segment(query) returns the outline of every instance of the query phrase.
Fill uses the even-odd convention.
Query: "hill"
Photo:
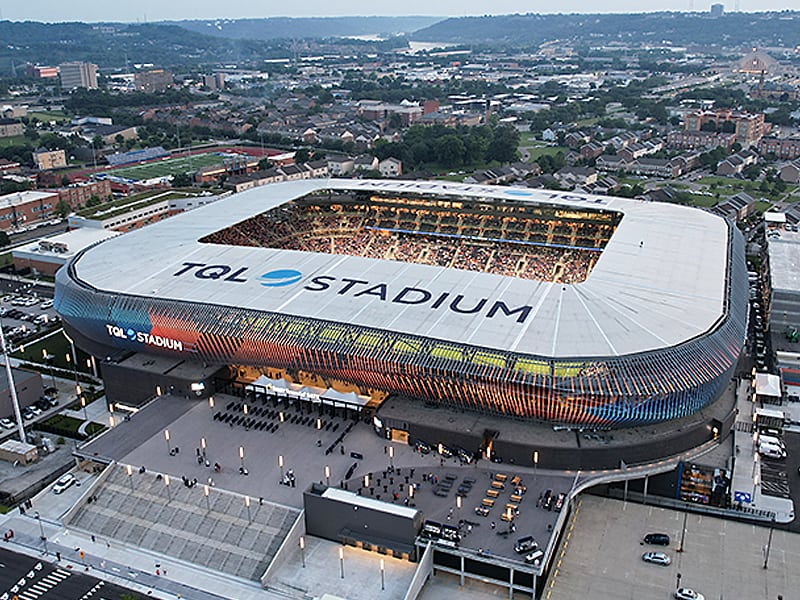
[[[415,32],[411,37],[414,41],[445,42],[460,44],[481,44],[497,46],[532,47],[550,40],[568,40],[577,44],[590,42],[594,45],[613,41],[629,44],[658,44],[718,46],[718,47],[765,46],[796,47],[800,42],[800,12],[783,11],[779,13],[731,13],[715,19],[706,13],[677,13],[673,12],[628,14],[515,14],[511,15],[449,18]]]
[[[256,19],[230,19],[173,21],[167,23],[177,25],[188,30],[207,35],[235,39],[267,40],[293,38],[320,38],[377,35],[389,36],[409,33],[441,21],[443,17],[416,16],[388,17],[368,16],[370,17],[335,17],[301,18],[280,17]]]

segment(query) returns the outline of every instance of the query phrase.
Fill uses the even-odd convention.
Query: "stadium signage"
[[[383,302],[402,305],[427,306],[430,310],[446,309],[458,314],[471,314],[484,313],[486,318],[493,318],[497,315],[514,318],[519,323],[524,323],[534,308],[529,305],[511,307],[501,300],[492,301],[488,298],[467,298],[465,294],[448,291],[435,292],[421,287],[413,287],[391,288],[390,284],[346,277],[339,278],[331,275],[319,275],[310,278],[303,289],[309,292],[329,292],[344,296],[375,298]],[[191,262],[183,262],[182,267],[172,275],[178,277],[191,273],[198,279],[220,280],[226,282],[244,283],[249,280],[243,276],[249,267],[234,267],[226,265]],[[280,287],[297,283],[302,280],[302,273],[295,270],[281,269],[262,274],[258,279],[263,287]]]
[[[132,328],[124,328],[116,325],[106,324],[107,331],[109,336],[130,341],[141,343],[146,345],[178,351],[183,351],[183,344],[181,341],[142,331],[137,331]]]
[[[479,185],[458,184],[439,182],[412,181],[406,182],[384,181],[354,181],[348,183],[348,187],[357,188],[379,189],[384,188],[394,191],[414,191],[434,193],[479,193],[497,199],[501,194],[507,196],[520,199],[527,198],[539,201],[553,200],[574,203],[602,205],[606,205],[608,200],[595,196],[581,195],[552,191],[534,191],[517,188]]]

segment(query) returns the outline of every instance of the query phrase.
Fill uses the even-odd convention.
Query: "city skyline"
[[[334,9],[330,3],[312,0],[288,12],[284,5],[272,10],[253,0],[235,0],[222,6],[209,0],[190,2],[182,0],[167,4],[150,0],[129,4],[102,3],[95,0],[78,0],[64,5],[46,5],[42,1],[9,5],[0,10],[0,20],[55,22],[149,22],[194,19],[231,19],[285,17],[388,16],[420,15],[450,17],[523,13],[583,13],[588,14],[666,12],[707,12],[714,1],[682,0],[657,0],[643,9],[642,4],[633,0],[612,0],[601,5],[585,0],[572,0],[556,5],[537,5],[519,0],[494,3],[487,12],[485,4],[475,1],[459,2],[448,0],[434,4],[417,0],[405,3],[401,13],[395,3],[384,2],[371,4],[366,15],[363,4],[352,0],[337,3]],[[786,0],[741,0],[733,3],[721,2],[727,11],[758,12],[797,10],[797,6],[791,8]]]

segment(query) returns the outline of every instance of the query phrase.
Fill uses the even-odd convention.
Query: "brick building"
[[[800,157],[800,138],[781,138],[769,137],[761,139],[758,145],[759,154],[764,155],[771,154],[779,159],[790,160],[794,160]]]
[[[24,129],[22,122],[14,119],[1,118],[0,121],[0,138],[13,137],[23,135]]]
[[[7,231],[26,226],[33,225],[38,222],[52,218],[53,212],[58,201],[58,194],[54,192],[36,191],[22,191],[0,196],[0,230]]]
[[[701,131],[711,122],[719,132],[728,122],[733,125],[736,140],[744,146],[755,145],[770,128],[765,124],[764,113],[753,114],[735,111],[728,109],[717,109],[715,110],[695,111],[687,114],[684,123],[684,129],[691,131]]]

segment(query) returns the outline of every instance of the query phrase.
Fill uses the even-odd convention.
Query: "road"
[[[72,569],[0,548],[0,600],[11,600],[16,596],[21,600],[77,600],[95,596],[102,590],[100,597],[109,600],[122,600],[124,595],[136,595],[133,591],[104,581]]]

